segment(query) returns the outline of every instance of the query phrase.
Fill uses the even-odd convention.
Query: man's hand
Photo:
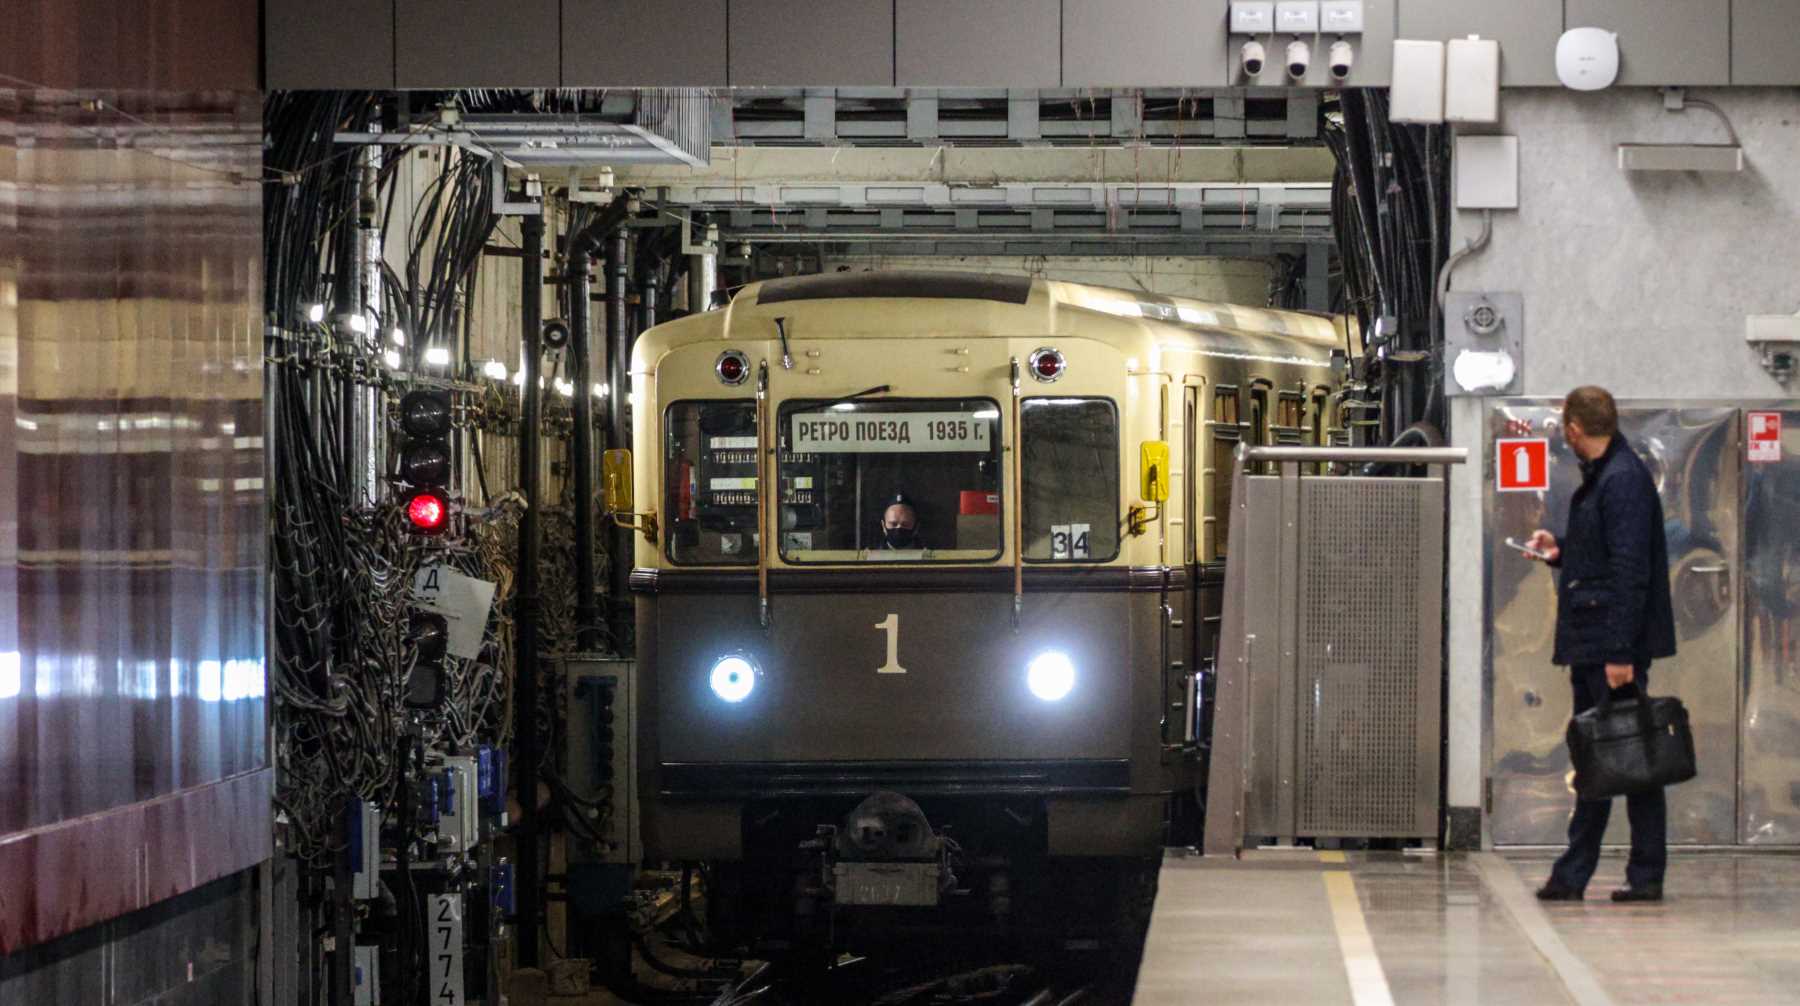
[[[1527,542],[1529,547],[1543,554],[1543,561],[1556,562],[1560,557],[1560,547],[1555,536],[1546,530],[1539,529],[1533,532]],[[1536,561],[1537,556],[1529,556]]]
[[[1633,682],[1635,677],[1635,670],[1633,664],[1623,663],[1609,663],[1604,667],[1609,688],[1617,689]]]

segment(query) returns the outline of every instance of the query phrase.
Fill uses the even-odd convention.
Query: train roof
[[[796,339],[816,338],[821,327],[834,339],[991,335],[1079,335],[1131,347],[1155,345],[1167,350],[1207,353],[1252,344],[1316,361],[1347,345],[1345,323],[1330,316],[1223,303],[1015,275],[928,271],[836,272],[771,280],[745,285],[725,307],[658,326],[639,338],[633,370],[647,370],[648,362],[681,345],[720,340],[763,341],[774,337],[774,317],[814,318],[792,333]]]

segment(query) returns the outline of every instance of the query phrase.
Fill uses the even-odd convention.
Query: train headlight
[[[1027,684],[1033,694],[1042,701],[1059,701],[1072,691],[1075,681],[1075,669],[1069,657],[1061,651],[1046,651],[1033,658],[1027,667]]]
[[[718,697],[728,703],[741,702],[750,695],[755,685],[757,670],[754,664],[743,656],[733,655],[722,658],[713,666],[709,680],[711,688]]]

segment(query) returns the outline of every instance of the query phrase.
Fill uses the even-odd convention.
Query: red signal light
[[[1029,364],[1032,375],[1041,382],[1054,381],[1062,375],[1066,366],[1065,358],[1059,351],[1047,347],[1036,350],[1030,357]]]
[[[749,360],[742,352],[735,350],[725,350],[718,358],[715,364],[715,371],[722,383],[734,386],[740,384],[747,378],[749,370]]]
[[[434,492],[424,491],[412,495],[408,500],[406,506],[407,517],[415,532],[427,534],[437,534],[446,528],[449,513],[448,501],[442,496]]]

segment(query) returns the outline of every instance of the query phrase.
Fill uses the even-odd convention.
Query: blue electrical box
[[[478,776],[477,794],[483,812],[492,816],[498,816],[506,811],[506,791],[507,755],[505,750],[484,746],[477,750]]]
[[[514,866],[508,862],[490,867],[490,883],[493,907],[502,915],[509,916],[516,914],[516,893],[514,883]]]

